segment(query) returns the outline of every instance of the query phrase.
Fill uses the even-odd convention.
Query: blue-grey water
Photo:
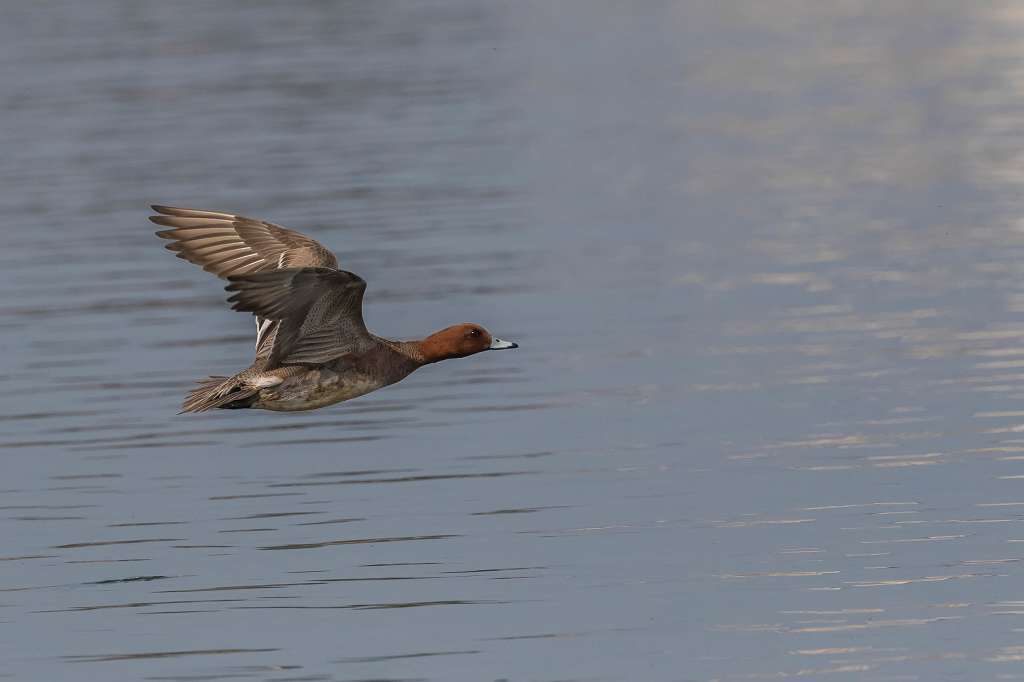
[[[519,2],[160,2],[7,3],[0,26],[0,676],[16,680],[533,680],[958,680],[1024,680],[1024,46],[1021,2]],[[235,411],[176,416],[182,396],[197,378],[239,370],[251,361],[254,323],[225,306],[222,282],[165,252],[146,219],[149,202],[231,211],[278,222],[316,237],[368,281],[365,318],[376,333],[408,339],[459,321],[476,321],[522,347],[428,367],[397,385],[346,404],[302,414]]]

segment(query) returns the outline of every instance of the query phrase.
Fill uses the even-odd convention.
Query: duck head
[[[479,325],[471,323],[464,323],[448,327],[429,336],[420,342],[419,349],[423,356],[425,363],[432,363],[447,359],[464,357],[488,350],[500,350],[517,348],[518,344],[493,337],[486,329]]]

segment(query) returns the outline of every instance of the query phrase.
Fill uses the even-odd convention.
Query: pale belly
[[[347,373],[343,375],[327,369],[321,368],[312,370],[301,375],[289,378],[277,386],[261,390],[258,399],[250,407],[278,411],[296,411],[311,410],[355,398],[383,387],[385,383],[375,378]]]

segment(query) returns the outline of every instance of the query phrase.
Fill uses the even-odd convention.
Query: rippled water
[[[147,3],[106,1],[11,5],[0,28],[3,90],[0,148],[2,411],[0,415],[0,678],[197,680],[1007,680],[1024,678],[1024,241],[1021,169],[1024,7],[1018,3],[602,2]],[[341,265],[367,278],[366,320],[380,334],[410,338],[461,320],[478,321],[522,348],[425,368],[401,384],[346,404],[300,415],[238,411],[176,416],[182,395],[198,377],[241,369],[250,361],[253,321],[228,310],[218,281],[165,252],[145,219],[149,202],[242,212],[300,229],[337,251]]]

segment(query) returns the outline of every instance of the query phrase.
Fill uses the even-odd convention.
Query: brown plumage
[[[276,269],[309,267],[338,268],[338,263],[335,255],[315,241],[299,233],[268,222],[255,220],[232,214],[152,205],[153,209],[162,215],[150,216],[151,222],[171,228],[155,233],[162,238],[172,240],[166,247],[179,257],[189,261],[222,278]],[[257,331],[256,350],[257,358],[265,357],[271,350],[277,327],[276,323],[256,316]]]
[[[336,256],[315,241],[299,233],[274,224],[231,214],[153,205],[159,215],[149,217],[152,222],[169,228],[155,234],[170,241],[166,249],[228,281],[232,309],[254,314],[257,327],[256,357],[250,367],[230,377],[211,377],[201,382],[184,401],[183,412],[197,412],[219,407],[250,407],[274,410],[307,410],[350,399],[398,381],[419,367],[445,359],[468,356],[485,350],[513,349],[517,344],[494,339],[485,329],[472,323],[452,326],[419,341],[394,341],[373,335],[366,329],[362,315],[362,299],[367,283],[354,273],[339,270]]]

